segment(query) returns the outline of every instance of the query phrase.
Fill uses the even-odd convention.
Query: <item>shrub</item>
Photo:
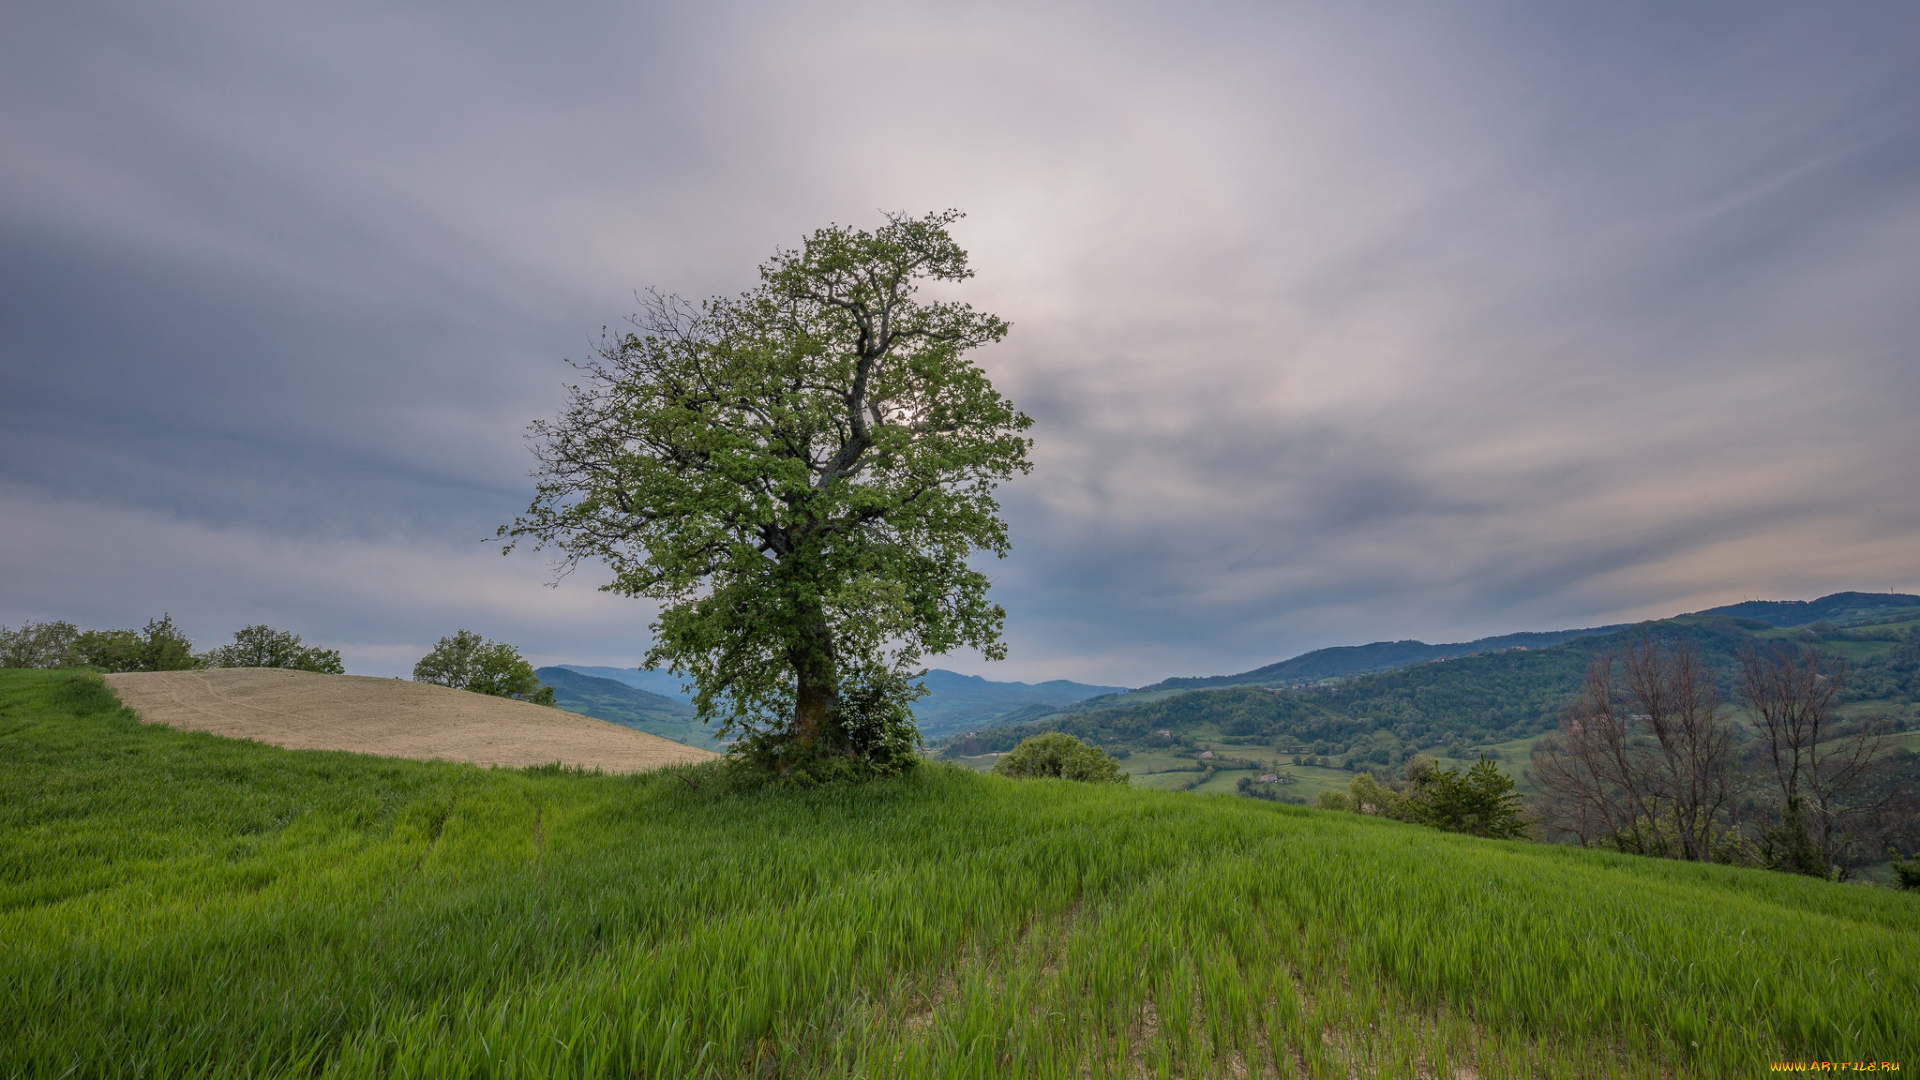
[[[1416,795],[1407,800],[1413,812],[1410,819],[1447,830],[1492,838],[1517,838],[1525,835],[1526,823],[1513,780],[1498,769],[1489,754],[1482,754],[1478,762],[1463,774],[1458,770],[1440,770],[1428,764],[1417,778],[1409,767],[1409,778],[1417,787]]]
[[[1906,861],[1894,861],[1892,865],[1898,887],[1904,890],[1920,891],[1920,855]]]
[[[1315,800],[1314,805],[1317,809],[1340,811],[1352,811],[1354,807],[1353,800],[1348,793],[1333,789],[1328,789],[1319,793]]]
[[[997,775],[1018,778],[1058,778],[1088,782],[1128,782],[1129,775],[1119,771],[1119,761],[1101,750],[1063,732],[1047,732],[1027,739],[997,761],[991,771]]]

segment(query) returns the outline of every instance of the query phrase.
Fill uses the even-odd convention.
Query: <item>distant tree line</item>
[[[345,674],[339,651],[304,644],[300,635],[263,625],[249,625],[235,632],[230,643],[200,652],[166,613],[139,629],[82,630],[66,621],[28,622],[15,630],[0,625],[0,668],[89,668],[109,673],[190,670],[213,668],[264,668],[298,670],[324,674]],[[543,685],[529,664],[513,646],[463,629],[441,640],[414,668],[414,680],[485,694],[553,705],[554,689]]]
[[[331,674],[345,673],[339,651],[304,645],[298,635],[259,624],[236,631],[230,644],[195,653],[193,643],[166,613],[139,629],[81,630],[68,621],[27,622],[16,630],[0,626],[0,668],[91,668],[111,673],[228,668],[284,668]]]

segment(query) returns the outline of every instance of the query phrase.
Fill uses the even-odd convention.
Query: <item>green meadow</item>
[[[900,781],[809,790],[734,790],[717,770],[625,777],[540,769],[516,771],[281,749],[139,724],[93,676],[66,672],[0,671],[0,1076],[765,1077],[1234,1076],[1747,1077],[1789,1059],[1920,1061],[1920,896],[1771,873],[1460,836],[1364,817],[1206,794],[1007,780],[933,764]]]

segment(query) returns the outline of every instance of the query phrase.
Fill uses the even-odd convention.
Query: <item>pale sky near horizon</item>
[[[546,563],[481,542],[531,497],[525,424],[554,411],[575,358],[650,285],[694,297],[744,290],[767,255],[828,221],[871,226],[884,210],[966,209],[956,233],[979,271],[962,295],[1014,325],[979,361],[1035,423],[1035,473],[1002,490],[1015,554],[992,565],[1012,658],[928,661],[990,678],[1126,684],[1242,670],[1314,648],[1414,636],[1431,642],[1658,617],[1748,598],[1805,599],[1842,589],[1920,591],[1920,8],[1907,4],[864,4],[254,5],[185,1],[15,7],[0,26],[0,624],[59,617],[90,626],[136,626],[167,610],[205,647],[260,621],[342,650],[353,673],[404,674],[437,637],[463,627],[515,643],[538,662],[632,665],[646,648],[647,605],[596,592],[591,568],[550,587]]]

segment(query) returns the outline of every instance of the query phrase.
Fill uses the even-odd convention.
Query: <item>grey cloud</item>
[[[770,250],[829,220],[867,223],[882,209],[960,205],[980,276],[963,293],[1016,327],[982,362],[1037,423],[1039,470],[1005,490],[1016,554],[992,565],[1015,653],[1001,675],[1122,682],[1241,668],[1321,645],[1407,635],[1445,638],[1654,615],[1747,595],[1920,585],[1914,240],[1920,228],[1920,16],[1894,5],[1834,9],[1468,4],[1434,7],[1100,6],[656,6],[252,7],[44,6],[18,18],[0,74],[6,136],[0,166],[0,471],[12,538],[0,548],[0,621],[62,616],[128,624],[168,607],[212,635],[269,613],[311,637],[360,649],[357,670],[404,671],[407,651],[467,621],[554,660],[633,662],[647,611],[572,579],[549,591],[539,559],[486,560],[479,539],[526,501],[524,423],[553,411],[572,356],[649,284],[696,295],[742,289]]]

